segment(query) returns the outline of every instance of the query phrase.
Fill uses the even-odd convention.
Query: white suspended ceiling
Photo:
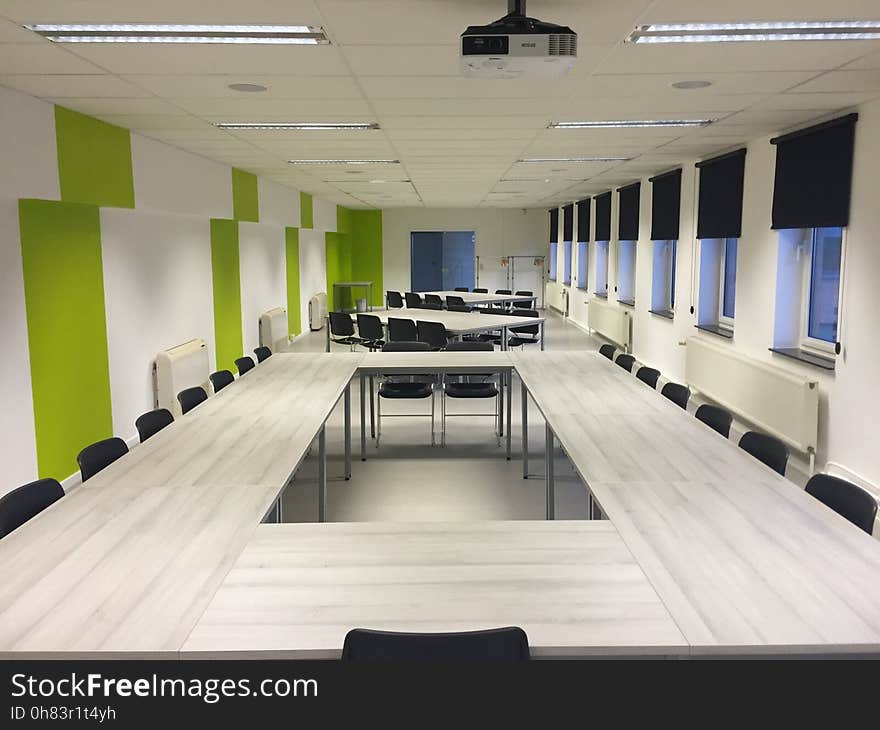
[[[87,113],[203,156],[240,167],[352,207],[538,207],[567,202],[696,157],[707,157],[764,134],[776,133],[880,96],[880,41],[635,45],[622,42],[636,25],[654,22],[880,19],[878,0],[717,0],[528,0],[528,15],[571,26],[579,33],[579,61],[569,76],[549,81],[464,79],[458,74],[458,37],[467,25],[488,23],[506,13],[506,0],[263,0],[254,4],[230,0],[152,0],[148,3],[89,0],[5,0],[0,5],[0,84]],[[332,42],[327,46],[53,44],[20,27],[24,23],[142,22],[236,24],[303,24],[323,27]],[[212,126],[219,121],[378,121],[382,130],[363,132],[224,131]],[[720,120],[707,128],[548,130],[550,121],[711,118]],[[400,166],[290,166],[287,159],[401,159]],[[614,156],[633,158],[626,162],[524,164],[522,158]],[[693,79],[713,82],[707,89],[676,90],[672,83]],[[254,83],[269,87],[264,93],[230,91],[232,83]]]

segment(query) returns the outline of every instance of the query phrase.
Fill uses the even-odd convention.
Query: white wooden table
[[[533,656],[548,657],[603,655],[680,655],[689,651],[684,638],[613,526],[607,522],[513,522],[455,523],[365,523],[260,525],[182,648],[183,658],[338,659],[346,632],[354,627],[417,632],[464,631],[515,625],[526,630]]]

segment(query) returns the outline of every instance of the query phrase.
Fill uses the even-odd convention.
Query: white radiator
[[[557,311],[566,316],[568,315],[568,290],[562,286],[555,283],[549,283],[546,289],[546,304]]]
[[[209,382],[210,366],[207,344],[203,339],[195,339],[164,351],[158,353],[154,365],[155,402],[157,408],[166,408],[177,417],[182,416],[177,397],[178,392],[190,387],[201,386],[210,392]]]
[[[613,342],[623,347],[628,351],[631,349],[631,317],[628,311],[620,307],[611,305],[595,297],[589,300],[588,309],[588,318],[589,328],[597,332]]]
[[[686,379],[689,386],[738,415],[761,430],[780,439],[801,452],[815,452],[817,447],[819,390],[817,381],[793,373],[779,367],[712,344],[700,338],[691,337],[687,339]]]
[[[308,310],[309,322],[310,330],[315,331],[322,329],[324,327],[327,316],[327,297],[326,293],[322,292],[312,296],[309,301]]]
[[[282,307],[277,307],[262,314],[259,321],[259,335],[260,345],[267,347],[273,352],[280,352],[286,350],[289,341],[288,318],[287,310]]]

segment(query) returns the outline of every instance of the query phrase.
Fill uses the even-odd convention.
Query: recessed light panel
[[[713,120],[701,119],[699,120],[624,120],[610,121],[556,122],[549,125],[549,129],[588,129],[611,128],[640,128],[673,127],[698,127],[710,125]]]
[[[280,131],[290,130],[297,131],[349,131],[376,130],[380,128],[380,124],[372,122],[356,123],[341,122],[314,123],[288,122],[221,122],[214,125],[219,128],[233,130],[257,130]]]
[[[627,161],[631,159],[627,157],[616,157],[618,156],[606,157],[603,156],[599,157],[583,157],[561,158],[529,158],[519,159],[518,162],[523,163],[555,164],[562,163],[576,163],[599,162],[610,162]]]
[[[23,26],[53,42],[66,43],[163,43],[186,44],[278,44],[309,45],[326,44],[330,42],[321,28],[308,26],[236,25],[123,24],[34,24]]]
[[[302,165],[332,165],[336,164],[345,165],[368,165],[391,164],[400,164],[400,160],[380,159],[293,159],[288,161],[289,164]]]
[[[816,40],[880,40],[880,21],[851,20],[847,21],[789,21],[767,22],[656,24],[638,26],[626,40],[635,43],[694,43],[717,42],[750,42]]]

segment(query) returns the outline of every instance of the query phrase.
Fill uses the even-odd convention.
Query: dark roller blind
[[[639,239],[639,214],[640,192],[640,183],[638,182],[618,189],[619,199],[619,216],[618,237],[619,241],[634,241]]]
[[[652,215],[651,240],[679,240],[679,231],[682,169],[679,169],[650,178],[652,185]]]
[[[776,145],[776,166],[772,218],[772,228],[781,229],[845,226],[849,223],[855,126],[858,114],[850,114],[834,120],[772,139],[771,143]]]
[[[596,225],[595,236],[597,241],[609,241],[611,238],[611,199],[612,193],[609,191],[595,197],[596,209]]]
[[[695,166],[700,170],[697,239],[726,238],[737,238],[741,236],[742,218],[744,167],[746,148],[698,163]]]
[[[563,241],[573,241],[574,225],[574,204],[570,204],[563,207]]]
[[[577,202],[577,238],[578,242],[586,242],[590,241],[590,216],[591,212],[590,207],[591,202],[590,198]]]
[[[559,220],[559,212],[558,208],[549,210],[550,222],[549,240],[552,244],[558,242]]]

